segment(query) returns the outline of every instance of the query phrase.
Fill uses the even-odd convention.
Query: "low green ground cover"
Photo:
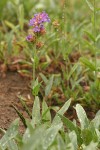
[[[100,111],[98,111],[94,119],[91,121],[87,118],[86,114],[83,108],[80,104],[77,104],[75,108],[79,122],[79,125],[77,125],[77,121],[75,120],[71,121],[67,118],[62,115],[66,112],[70,105],[71,101],[71,99],[67,101],[59,111],[58,110],[53,120],[51,117],[50,109],[55,109],[53,108],[48,107],[45,101],[43,101],[42,106],[42,111],[40,111],[40,101],[38,97],[36,95],[32,112],[32,117],[31,121],[28,120],[21,117],[26,128],[26,130],[22,137],[18,131],[19,121],[19,119],[16,119],[11,125],[7,131],[2,130],[3,133],[4,131],[4,135],[1,139],[0,142],[0,146],[1,150],[7,150],[5,149],[12,150],[28,150],[26,149],[33,150],[83,150],[88,150],[92,149],[95,150],[99,150],[100,146],[100,118]]]

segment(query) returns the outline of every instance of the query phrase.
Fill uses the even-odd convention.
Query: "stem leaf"
[[[90,10],[94,11],[94,8],[92,4],[89,0],[86,0],[86,2],[88,6],[90,9]]]

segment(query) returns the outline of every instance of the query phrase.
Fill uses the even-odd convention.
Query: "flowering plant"
[[[30,18],[29,25],[30,26],[33,28],[30,30],[29,29],[29,34],[26,38],[27,41],[32,43],[32,45],[33,43],[32,48],[34,44],[35,47],[33,53],[32,51],[32,56],[31,60],[33,60],[33,78],[35,81],[35,71],[36,65],[38,61],[37,62],[38,57],[37,54],[38,56],[36,49],[38,49],[42,48],[44,44],[42,43],[44,42],[39,41],[39,37],[46,33],[45,27],[44,24],[46,22],[50,22],[50,19],[47,13],[43,11],[44,12],[42,12],[35,14],[33,18],[31,20]]]
[[[32,33],[27,36],[26,39],[28,41],[32,42],[34,38],[32,37],[38,33],[43,34],[47,31],[45,31],[44,23],[46,22],[50,22],[50,19],[47,13],[43,11],[43,12],[35,14],[33,18],[31,20],[30,18],[29,25],[30,26],[34,27],[32,29]]]

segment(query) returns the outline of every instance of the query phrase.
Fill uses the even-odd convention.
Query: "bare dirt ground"
[[[24,116],[26,116],[25,111],[24,113],[23,106],[22,108],[19,100],[17,96],[20,95],[21,95],[27,98],[28,96],[29,98],[31,94],[30,89],[28,86],[29,86],[30,80],[25,78],[22,78],[18,73],[14,72],[7,72],[6,78],[5,76],[4,79],[1,75],[0,80],[0,128],[2,128],[6,130],[9,126],[13,120],[16,120],[14,119],[19,117],[18,116],[16,112],[12,106],[12,104],[16,106],[19,110],[20,111],[22,112]],[[23,126],[21,123],[20,128],[20,130],[23,130]]]

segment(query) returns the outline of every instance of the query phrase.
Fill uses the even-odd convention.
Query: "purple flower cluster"
[[[33,31],[35,32],[39,32],[44,29],[44,27],[43,23],[48,22],[50,22],[50,18],[49,18],[47,13],[43,12],[39,13],[38,13],[33,16],[35,17],[31,19],[29,23],[29,26],[33,26]]]
[[[30,33],[26,38],[27,41],[32,41],[33,37]]]
[[[50,19],[47,13],[43,11],[43,12],[35,14],[33,18],[29,21],[29,26],[32,26],[33,27],[32,31],[34,31],[30,33],[32,34],[29,34],[26,38],[26,40],[31,42],[34,41],[34,36],[33,36],[36,32],[36,34],[39,33],[42,35],[43,33],[44,35],[46,31],[45,30],[44,23],[46,22],[50,22]]]

